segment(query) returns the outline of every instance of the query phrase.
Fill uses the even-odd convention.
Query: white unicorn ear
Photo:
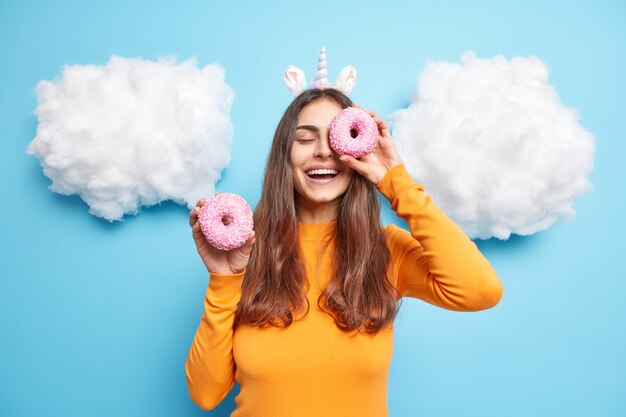
[[[286,84],[288,88],[295,97],[299,94],[305,89],[307,84],[306,77],[303,71],[295,66],[289,65],[285,73],[284,79]]]
[[[340,73],[339,77],[337,79],[336,84],[337,88],[344,92],[347,96],[351,92],[353,88],[356,83],[356,69],[350,65],[343,68]]]

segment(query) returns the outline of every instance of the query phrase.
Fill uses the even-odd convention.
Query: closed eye
[[[315,141],[317,139],[311,138],[301,138],[299,139],[295,139],[296,142],[301,143],[310,143]]]

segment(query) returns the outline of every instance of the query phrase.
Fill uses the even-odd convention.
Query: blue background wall
[[[343,66],[352,63],[360,74],[352,99],[384,117],[406,104],[427,59],[457,61],[465,50],[474,50],[479,57],[535,55],[549,65],[551,81],[565,104],[581,109],[581,123],[597,136],[596,166],[590,178],[596,190],[577,200],[577,218],[530,237],[515,237],[508,241],[483,241],[478,244],[499,273],[506,291],[498,307],[481,313],[454,313],[406,299],[396,324],[396,343],[389,388],[390,416],[626,416],[626,288],[623,258],[624,212],[626,75],[626,6],[620,1],[428,2],[294,2],[262,2],[158,1],[0,1],[0,176],[2,195],[0,202],[0,416],[189,416],[206,414],[188,399],[183,364],[200,316],[208,277],[196,253],[187,222],[188,209],[171,203],[143,209],[141,215],[113,224],[91,216],[80,198],[52,194],[37,160],[24,152],[37,131],[35,86],[39,80],[58,77],[64,64],[104,64],[112,54],[151,59],[173,54],[184,60],[196,56],[200,66],[220,62],[236,95],[232,114],[235,130],[232,160],[217,190],[237,192],[256,205],[264,162],[277,121],[291,98],[281,79],[287,64],[298,65],[311,78],[321,44],[327,46],[330,78],[334,80]],[[226,416],[233,410],[235,390],[210,416]],[[392,212],[384,211],[384,222],[394,221]]]

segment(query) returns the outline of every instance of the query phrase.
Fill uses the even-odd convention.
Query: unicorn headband
[[[350,65],[343,68],[334,85],[328,81],[327,76],[326,51],[324,46],[322,46],[318,62],[318,67],[316,76],[313,82],[307,87],[306,77],[303,71],[297,67],[289,65],[285,73],[284,79],[288,88],[295,97],[308,88],[317,88],[321,89],[328,88],[335,88],[341,90],[347,95],[351,92],[356,82],[356,71],[354,67]]]

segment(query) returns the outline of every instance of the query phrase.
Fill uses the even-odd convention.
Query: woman
[[[450,310],[475,311],[490,308],[499,302],[503,288],[495,272],[470,239],[424,194],[423,186],[414,182],[405,170],[385,123],[371,111],[380,133],[375,151],[359,159],[337,155],[329,145],[328,131],[332,118],[352,103],[347,96],[335,89],[311,89],[300,94],[288,107],[277,128],[266,167],[262,196],[254,214],[255,230],[243,247],[227,252],[215,250],[205,240],[196,221],[203,199],[189,215],[197,250],[211,275],[202,318],[185,366],[191,398],[204,409],[214,408],[228,393],[236,380],[241,384],[234,416],[360,416],[385,416],[388,374],[393,348],[393,321],[401,297],[414,297]],[[408,223],[411,233],[394,226],[381,227],[376,189],[390,201],[392,209]]]

